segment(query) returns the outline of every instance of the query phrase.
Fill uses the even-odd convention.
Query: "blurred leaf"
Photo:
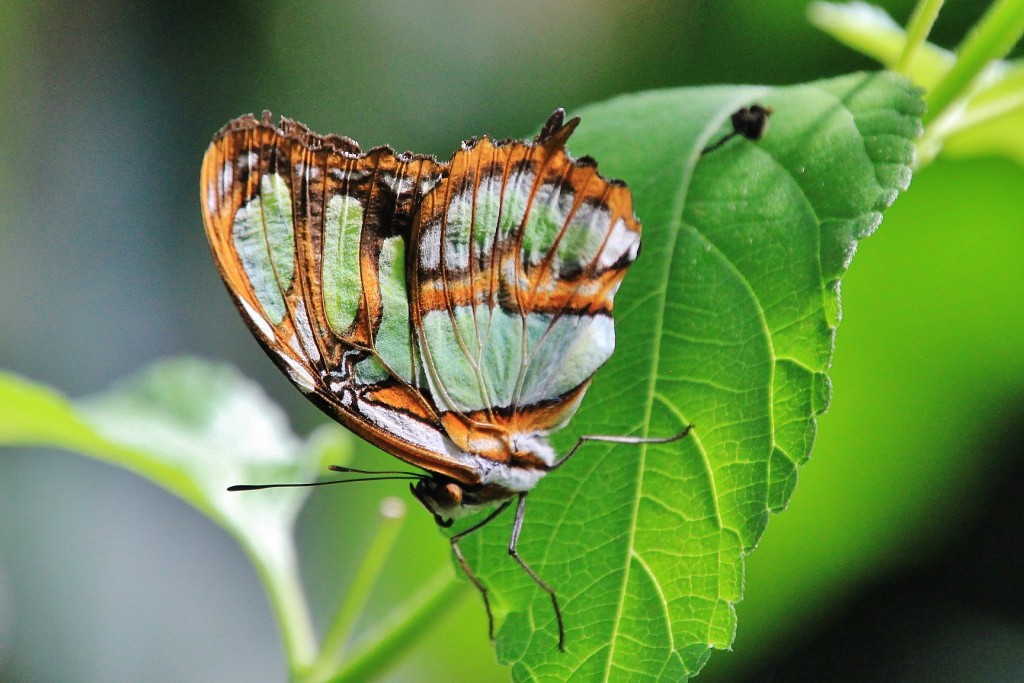
[[[285,414],[255,385],[232,368],[189,358],[162,361],[96,395],[72,403],[52,390],[9,374],[0,376],[0,444],[50,446],[74,451],[129,469],[182,498],[228,530],[249,553],[268,588],[280,616],[294,621],[300,638],[313,638],[299,595],[292,594],[299,584],[295,552],[291,536],[294,520],[310,489],[284,489],[265,495],[226,492],[229,484],[311,481],[321,470],[325,457],[336,464],[347,459],[347,435],[332,425],[304,441],[291,433]],[[282,616],[280,609],[300,611]]]
[[[925,124],[929,125],[950,113],[955,115],[959,106],[993,81],[993,74],[998,72],[1005,58],[1024,34],[1024,0],[994,0],[984,14],[970,30],[956,49],[956,61],[950,72],[924,95],[927,109],[922,118]]]
[[[624,97],[587,108],[572,149],[598,157],[603,173],[629,181],[644,228],[644,250],[617,297],[617,354],[599,374],[571,428],[575,434],[672,435],[693,422],[695,433],[681,442],[660,446],[590,445],[562,470],[543,481],[532,495],[519,552],[557,591],[566,619],[567,653],[559,653],[551,602],[506,555],[512,515],[463,542],[470,560],[493,593],[496,612],[508,614],[499,632],[499,657],[512,664],[516,680],[682,680],[700,670],[713,648],[729,647],[735,631],[734,605],[741,599],[743,558],[757,544],[771,510],[783,509],[795,484],[797,466],[808,457],[818,416],[829,401],[828,367],[839,317],[838,285],[859,241],[878,225],[881,212],[908,183],[921,103],[907,82],[892,74],[857,75],[795,87],[722,87],[660,91]],[[755,101],[775,109],[767,135],[759,142],[738,138],[703,158],[699,151],[725,133],[730,113]],[[565,433],[557,440],[564,453],[575,437]]]
[[[903,51],[907,38],[906,31],[890,17],[883,8],[863,2],[851,2],[843,4],[824,2],[813,2],[808,9],[808,17],[812,24],[841,43],[878,61],[888,67],[894,66]],[[916,85],[929,89],[933,88],[952,68],[956,61],[955,54],[926,41],[921,47],[906,73]]]
[[[955,130],[944,140],[943,151],[955,156],[964,157],[987,155],[1005,155],[1024,165],[1024,60],[1019,59],[1009,62],[999,62],[990,75],[989,84],[972,97]]]
[[[975,90],[971,91],[963,108],[954,110],[948,119],[940,122],[934,131],[930,127],[922,155],[928,160],[940,151],[946,151],[956,156],[1004,155],[1024,164],[1024,63],[1020,59],[1013,61],[994,60],[987,65]],[[862,2],[839,3],[815,2],[809,6],[808,17],[813,24],[842,43],[888,66],[895,64],[904,48],[908,34],[882,8]],[[915,84],[931,91],[951,72],[957,63],[958,55],[926,41],[908,67],[907,74]]]

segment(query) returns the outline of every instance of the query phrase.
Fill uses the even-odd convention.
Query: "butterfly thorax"
[[[471,514],[482,508],[532,489],[553,465],[555,454],[544,433],[527,434],[505,434],[504,451],[500,448],[483,453],[463,452],[467,466],[477,475],[478,481],[469,483],[438,473],[417,483],[412,489],[414,494],[434,516],[439,525],[449,526],[452,520]]]

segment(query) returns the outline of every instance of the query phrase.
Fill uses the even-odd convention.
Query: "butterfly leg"
[[[512,500],[507,500],[481,521],[451,537],[450,541],[453,552],[461,568],[465,574],[478,590],[482,596],[488,618],[490,639],[494,640],[494,623],[493,616],[489,601],[488,590],[471,569],[462,552],[459,543],[463,538],[485,526],[496,518],[510,506]]]
[[[520,492],[518,496],[518,502],[511,536],[508,548],[509,555],[514,558],[538,586],[548,593],[552,604],[559,632],[558,647],[560,651],[565,652],[564,642],[565,638],[563,619],[555,591],[543,580],[533,570],[518,553],[517,547],[525,516],[525,507],[527,492]]]
[[[575,445],[559,460],[551,467],[552,471],[562,466],[587,442],[605,442],[629,444],[660,444],[673,442],[686,437],[695,425],[689,424],[679,433],[669,437],[639,437],[604,435],[586,435],[579,437]]]

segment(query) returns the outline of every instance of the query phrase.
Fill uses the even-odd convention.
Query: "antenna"
[[[360,482],[395,480],[419,480],[428,479],[429,475],[420,473],[399,471],[380,471],[364,470],[335,465],[328,466],[328,470],[344,473],[363,474],[372,476],[326,481],[298,483],[247,484],[229,486],[226,491],[249,491],[276,488],[290,488],[311,487]]]

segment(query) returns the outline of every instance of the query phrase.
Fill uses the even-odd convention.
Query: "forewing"
[[[207,151],[201,175],[202,206],[206,230],[217,265],[240,311],[267,352],[301,390],[340,422],[370,442],[415,465],[473,484],[479,477],[441,428],[438,410],[421,386],[420,353],[411,340],[405,254],[412,216],[422,194],[437,184],[445,167],[429,157],[395,154],[390,148],[377,148],[365,154],[348,138],[317,136],[300,124],[284,119],[274,126],[266,113],[261,121],[250,116],[237,119],[219,133]]]
[[[572,416],[592,376],[614,350],[614,330],[611,317],[614,294],[639,248],[640,225],[633,213],[631,197],[624,184],[601,178],[592,159],[572,160],[564,150],[565,140],[576,125],[575,121],[549,128],[534,142],[492,142],[486,138],[467,145],[452,158],[449,175],[425,197],[413,229],[414,257],[410,265],[413,297],[412,315],[427,378],[438,407],[469,425],[497,425],[511,432],[527,433],[557,429]]]

